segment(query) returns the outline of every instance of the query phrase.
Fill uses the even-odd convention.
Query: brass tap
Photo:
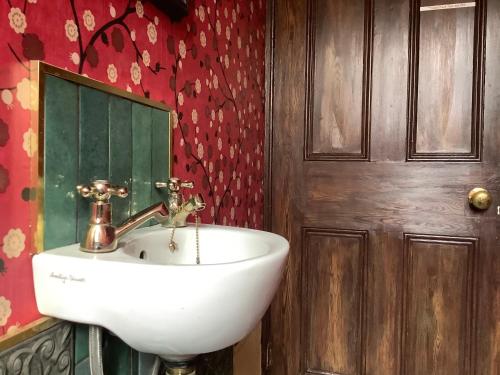
[[[169,213],[167,219],[162,219],[161,223],[164,227],[173,228],[185,227],[187,218],[188,216],[204,209],[206,205],[201,195],[198,194],[190,196],[187,200],[184,200],[181,190],[183,188],[193,189],[195,184],[191,181],[180,181],[180,178],[172,177],[166,182],[156,182],[154,186],[158,189],[167,188],[169,195],[167,205],[168,211]]]
[[[85,252],[102,253],[114,251],[117,247],[118,239],[130,231],[153,217],[160,221],[169,216],[168,210],[164,202],[155,204],[134,215],[116,228],[111,224],[112,212],[112,207],[109,199],[113,196],[117,196],[121,198],[127,197],[128,193],[126,188],[112,185],[106,180],[96,180],[88,186],[82,185],[77,185],[77,191],[85,198],[93,198],[97,201],[91,203],[91,213],[87,232],[80,244],[80,249]]]
[[[184,227],[188,216],[204,209],[205,203],[201,195],[195,195],[184,201],[183,196],[180,192],[181,188],[194,188],[193,182],[187,181],[182,182],[177,178],[171,178],[166,182],[156,182],[156,188],[168,188],[169,192],[168,203],[157,203],[135,214],[117,227],[112,226],[112,206],[109,201],[112,196],[123,198],[129,196],[126,188],[113,185],[107,180],[96,180],[88,186],[78,184],[77,191],[85,198],[94,198],[95,202],[91,202],[91,213],[87,232],[80,244],[80,249],[86,252],[101,253],[114,251],[117,247],[118,239],[153,217],[165,227],[173,228]]]

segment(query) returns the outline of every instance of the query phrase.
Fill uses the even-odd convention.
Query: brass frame
[[[91,88],[154,108],[168,112],[169,140],[169,154],[170,162],[168,168],[168,176],[171,176],[173,160],[172,127],[172,110],[164,104],[129,92],[93,79],[77,74],[37,60],[38,61],[30,61],[30,102],[31,106],[30,123],[31,130],[38,136],[38,152],[31,158],[30,171],[30,179],[32,186],[36,186],[36,199],[29,201],[29,210],[30,232],[34,248],[33,253],[43,252],[44,234],[44,212],[43,208],[44,192],[44,145],[45,123],[44,103],[45,93],[45,79],[47,75],[53,76],[84,86]],[[0,337],[0,352],[49,328],[58,323],[58,319],[47,317],[42,318],[30,323],[13,333]]]
[[[36,320],[19,329],[12,333],[6,335],[0,338],[0,353],[3,351],[8,349],[23,341],[28,339],[50,328],[60,322],[60,320],[54,318],[48,317],[43,317]]]
[[[129,92],[104,83],[57,67],[40,61],[31,61],[31,78],[30,76],[32,98],[31,103],[35,103],[35,107],[31,111],[31,127],[34,133],[38,135],[38,152],[31,160],[31,182],[37,181],[36,198],[35,205],[30,200],[30,212],[33,241],[36,253],[43,251],[44,213],[43,207],[44,189],[44,140],[45,120],[44,105],[45,83],[45,76],[50,75],[84,86],[146,105],[147,106],[169,112],[169,151],[172,155],[172,110],[164,104]],[[173,158],[170,158],[168,175],[171,176]]]

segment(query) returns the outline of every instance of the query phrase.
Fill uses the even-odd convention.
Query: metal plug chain
[[[174,240],[173,240],[176,227],[174,226],[172,229],[172,230],[169,243],[169,249],[171,253],[175,252],[177,249],[177,245]]]
[[[196,248],[196,264],[200,264],[200,258],[199,239],[199,217],[197,213],[195,213],[195,230]]]

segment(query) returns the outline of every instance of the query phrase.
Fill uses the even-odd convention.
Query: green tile
[[[118,337],[106,332],[104,336],[103,358],[104,366],[104,373],[107,375],[132,375],[132,349],[120,339]]]
[[[168,197],[166,189],[156,189],[153,184],[157,181],[165,181],[169,178],[170,170],[169,166],[170,164],[170,148],[169,113],[158,109],[152,109],[152,142],[151,146],[152,172],[152,203],[166,201]]]
[[[79,94],[80,96],[79,121],[80,125],[79,164],[79,174],[78,178],[80,183],[87,184],[96,179],[108,179],[109,175],[109,162],[108,101],[109,95],[94,89],[81,86]],[[90,208],[88,199],[79,198],[78,203],[78,238],[81,239],[87,230]]]
[[[132,205],[131,210],[133,214],[147,207],[151,204],[151,124],[152,122],[151,109],[141,104],[132,103],[132,133],[133,155],[132,178]]]
[[[44,217],[45,221],[44,234],[44,248],[48,249],[69,244],[76,242],[76,193],[77,175],[78,135],[77,131],[78,127],[78,93],[76,85],[55,77],[47,76],[45,86],[45,145],[44,168],[45,172],[44,191]]]
[[[74,342],[75,348],[75,364],[80,362],[89,356],[89,348],[88,350],[89,343],[88,339],[89,333],[88,326],[81,324],[75,324],[74,332],[75,338]]]
[[[133,351],[136,353],[137,359],[137,363],[135,367],[133,367],[133,371],[134,375],[149,375],[151,374],[154,367],[157,356],[153,354],[139,352]]]
[[[89,358],[87,358],[85,359],[79,363],[76,364],[75,367],[74,375],[90,375],[90,371]]]
[[[131,349],[131,375],[140,375],[140,353],[137,351],[133,349]],[[150,375],[152,373],[150,372],[146,375]]]
[[[130,216],[130,205],[132,193],[132,119],[131,115],[132,111],[132,102],[118,97],[111,96],[109,103],[109,127],[110,141],[109,148],[110,152],[109,169],[110,181],[114,184],[127,187],[129,190],[129,196],[123,199],[117,198],[113,198],[113,222],[116,226]]]
[[[119,338],[103,329],[103,340],[102,344],[103,352],[103,359],[104,373],[107,375],[137,375],[138,363],[138,353],[132,349]],[[89,366],[88,339],[88,325],[75,324],[75,356],[74,360],[75,366],[75,375],[86,375],[90,373]]]

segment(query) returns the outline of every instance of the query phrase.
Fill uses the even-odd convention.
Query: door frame
[[[275,1],[271,0],[267,2],[266,17],[265,54],[265,130],[264,153],[264,219],[264,230],[268,231],[272,231],[272,180],[273,140],[273,105],[274,81],[275,17]],[[271,336],[271,321],[270,310],[269,308],[262,320],[261,337],[261,371],[262,375],[268,374],[272,359]]]

